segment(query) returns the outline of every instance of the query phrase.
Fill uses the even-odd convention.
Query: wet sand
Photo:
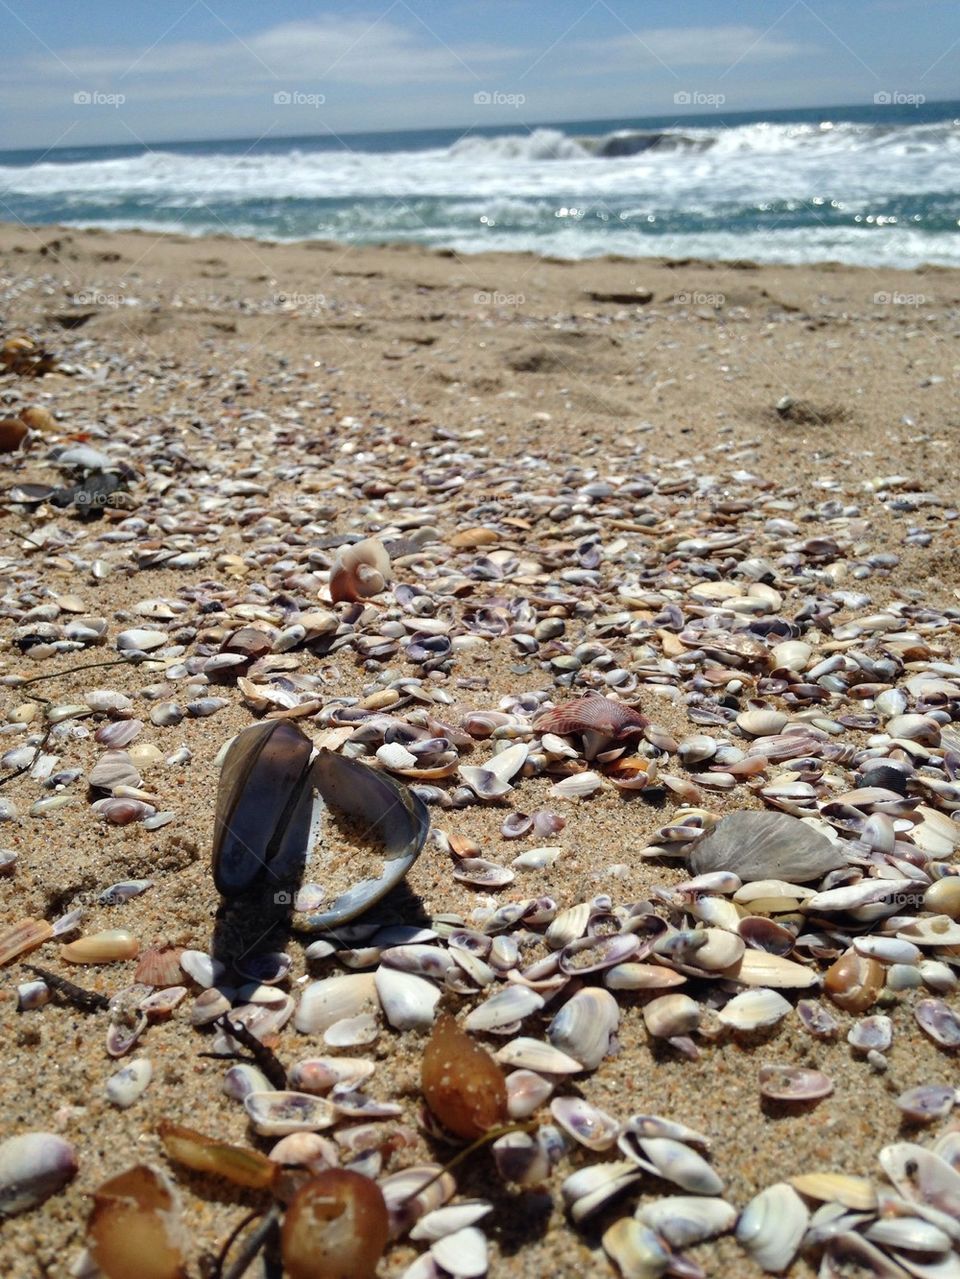
[[[498,547],[560,563],[570,535],[532,524],[526,496],[555,497],[563,472],[677,477],[677,494],[662,493],[666,540],[725,526],[700,491],[755,506],[757,533],[785,501],[807,537],[849,536],[851,550],[834,559],[833,584],[869,594],[873,610],[903,599],[941,610],[956,605],[959,274],[938,268],[914,272],[605,259],[568,264],[521,255],[459,256],[413,248],[268,243],[2,226],[3,337],[29,332],[76,372],[0,382],[6,413],[32,403],[58,414],[60,432],[0,461],[4,483],[58,482],[44,455],[64,437],[118,450],[136,473],[133,540],[110,540],[125,514],[90,523],[48,507],[42,520],[13,507],[0,516],[6,613],[0,675],[44,675],[113,656],[119,630],[151,623],[131,611],[142,600],[183,597],[186,654],[218,618],[195,609],[214,580],[242,594],[262,577],[251,557],[285,542],[292,559],[304,552],[287,520],[291,511],[341,533],[372,533],[393,512],[430,504],[444,539],[482,523],[497,527]],[[954,1079],[955,1062],[917,1031],[906,999],[888,1008],[895,1030],[886,1073],[877,1073],[841,1039],[814,1041],[794,1016],[750,1040],[705,1043],[695,1062],[648,1040],[636,995],[622,997],[618,1052],[576,1083],[583,1096],[621,1118],[640,1111],[678,1118],[710,1135],[712,1160],[734,1205],[782,1177],[818,1169],[877,1175],[876,1151],[906,1131],[892,1099],[910,1085]],[[218,749],[254,716],[230,684],[209,690],[229,703],[215,715],[158,728],[140,691],[163,677],[155,668],[123,666],[50,678],[32,687],[55,704],[76,703],[90,687],[126,692],[163,758],[186,745],[189,763],[144,767],[144,786],[175,819],[157,831],[96,821],[82,779],[66,789],[73,802],[40,818],[27,811],[50,791],[26,776],[7,782],[0,793],[19,813],[0,828],[0,844],[20,854],[14,875],[0,878],[0,924],[86,907],[83,932],[126,926],[146,943],[208,949],[218,902],[209,871]],[[64,1279],[81,1247],[89,1194],[103,1179],[143,1159],[166,1165],[153,1128],[164,1117],[238,1143],[250,1140],[243,1108],[221,1094],[222,1063],[197,1055],[208,1045],[188,1024],[189,999],[168,1023],[150,1027],[136,1052],[154,1061],[154,1081],[133,1108],[119,1112],[105,1100],[105,1020],[58,1004],[16,1012],[17,961],[0,984],[0,1133],[55,1129],[76,1144],[80,1172],[65,1191],[2,1226],[0,1268],[9,1277]],[[623,903],[684,878],[683,868],[636,857],[677,804],[605,790],[585,801],[556,801],[547,778],[530,778],[509,802],[527,813],[549,807],[566,816],[561,859],[550,869],[521,871],[495,901],[549,893],[563,906],[607,891]],[[564,1219],[558,1186],[581,1156],[565,1157],[544,1189],[523,1194],[499,1187],[483,1154],[458,1173],[460,1193],[493,1198],[491,1276],[613,1274],[598,1241],[623,1204],[579,1232]],[[506,634],[459,653],[445,687],[457,712],[496,708],[504,695],[551,686],[538,660],[524,660]],[[108,621],[104,646],[35,661],[10,644],[23,607],[44,602],[43,591],[79,598],[86,613]],[[177,1169],[192,1246],[191,1275],[258,1197]],[[379,1065],[368,1092],[402,1100],[406,1124],[417,1127],[420,1036],[384,1029],[370,1050]],[[426,916],[470,913],[492,896],[454,881],[449,859],[430,844],[408,878]],[[835,1078],[835,1092],[814,1107],[790,1110],[760,1102],[756,1074],[764,1060],[815,1066]],[[434,827],[477,841],[483,855],[504,863],[534,842],[501,839],[504,805],[431,810]],[[332,696],[365,696],[372,678],[349,648],[323,658],[300,650],[301,672],[323,676]],[[31,958],[107,994],[132,980],[133,964],[70,970],[49,942]],[[641,682],[637,694],[648,715],[678,737],[702,730],[660,691]],[[729,1237],[690,1250],[710,1275],[756,1273]],[[140,542],[205,552],[197,566],[136,569]],[[90,769],[103,750],[89,736],[57,742],[58,768]],[[100,906],[97,894],[116,880],[145,877],[156,886],[125,906]],[[612,526],[640,563],[666,545],[627,518]],[[288,1025],[276,1048],[285,1063],[325,1050]],[[901,512],[875,495],[893,475],[898,493],[935,494],[935,500]],[[704,797],[717,813],[758,804],[743,785]],[[405,1242],[390,1250],[381,1274],[398,1277],[417,1253]],[[898,562],[859,580],[849,563],[892,552]],[[478,584],[476,600],[532,589],[509,579]],[[437,1157],[421,1136],[393,1167]],[[956,623],[934,637],[947,660],[957,659]],[[24,703],[16,688],[1,688],[0,713]],[[300,942],[291,941],[295,979],[307,972]],[[461,465],[455,442],[489,452]],[[339,971],[333,959],[310,965],[313,977]],[[618,607],[606,578],[600,610]],[[789,1273],[815,1273],[803,1259]],[[348,484],[354,465],[365,488]]]

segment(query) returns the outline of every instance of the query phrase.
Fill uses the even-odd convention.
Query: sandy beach
[[[690,716],[719,686],[665,670],[685,648],[657,596],[665,591],[688,627],[732,598],[712,584],[766,581],[781,602],[754,619],[802,619],[795,631],[823,657],[857,648],[881,657],[887,632],[921,632],[898,650],[897,687],[918,670],[958,661],[957,535],[960,272],[604,258],[578,261],[444,251],[0,226],[0,339],[25,334],[57,358],[44,377],[0,375],[3,416],[41,407],[55,418],[0,461],[3,602],[0,704],[3,751],[38,740],[46,708],[81,704],[90,689],[113,689],[130,700],[113,719],[138,718],[142,788],[171,819],[154,830],[99,820],[85,779],[106,747],[94,737],[106,714],[67,717],[43,748],[75,776],[56,792],[28,772],[2,782],[0,844],[18,855],[11,874],[0,875],[0,928],[85,908],[79,934],[125,927],[141,943],[209,951],[219,901],[209,869],[220,747],[266,712],[231,681],[212,683],[170,669],[212,654],[244,624],[277,633],[304,611],[332,608],[326,582],[332,552],[357,536],[401,539],[392,588],[374,599],[343,646],[291,645],[282,673],[301,728],[319,740],[336,698],[395,713],[375,696],[403,676],[427,690],[397,707],[400,719],[425,710],[449,725],[528,693],[557,703],[594,687],[639,708],[663,731],[660,770],[697,788],[697,805],[716,814],[758,808],[780,765],[721,786],[678,762],[676,744],[697,733],[748,745],[737,724]],[[895,1098],[916,1084],[955,1082],[955,1055],[918,1030],[912,1006],[931,990],[885,991],[872,1011],[890,1016],[894,1038],[881,1067],[845,1040],[856,1016],[837,1008],[838,1038],[814,1039],[795,1013],[752,1035],[705,1033],[720,1000],[691,978],[706,1015],[696,1060],[647,1034],[643,992],[619,991],[620,1028],[600,1067],[557,1085],[616,1116],[661,1114],[704,1132],[727,1199],[738,1208],[771,1183],[817,1170],[881,1178],[877,1153],[894,1140],[930,1141],[950,1120],[923,1129],[905,1119]],[[17,985],[30,977],[16,959],[0,982],[0,1135],[55,1130],[74,1144],[80,1169],[64,1190],[0,1227],[0,1271],[12,1279],[66,1279],[82,1248],[91,1192],[108,1177],[144,1160],[170,1169],[182,1194],[192,1279],[260,1196],[168,1164],[154,1131],[163,1118],[267,1151],[221,1083],[226,1068],[188,1019],[196,987],[167,1021],[150,1025],[132,1054],[153,1062],[151,1084],[128,1110],[107,1101],[106,1019],[55,999],[36,1011],[17,1011]],[[538,844],[559,846],[559,858],[492,891],[458,881],[441,843],[430,841],[409,875],[411,923],[456,917],[472,928],[505,902],[550,895],[561,909],[608,893],[615,907],[651,899],[689,876],[684,861],[640,857],[684,802],[676,790],[620,791],[607,778],[593,795],[568,800],[551,790],[561,773],[529,771],[501,801],[430,807],[432,827],[501,866]],[[616,1274],[600,1242],[611,1222],[670,1191],[650,1177],[577,1229],[565,1214],[559,1187],[574,1169],[603,1158],[570,1144],[544,1185],[525,1191],[500,1184],[487,1151],[457,1169],[458,1195],[489,1198],[490,1275],[510,1279]],[[374,1043],[343,1052],[377,1060],[369,1095],[398,1101],[411,1139],[383,1171],[447,1157],[418,1125],[421,1034],[383,1024]],[[14,501],[13,486],[65,484],[55,452],[78,445],[105,452],[127,477],[125,506],[89,520],[81,507]],[[436,597],[454,647],[432,670],[410,659],[383,622],[404,616],[393,592],[404,582]],[[883,723],[866,724],[874,702],[840,690],[809,704],[761,690],[762,701],[787,715],[837,719],[833,740],[861,752]],[[766,1061],[808,1067],[830,1076],[834,1091],[813,1105],[762,1100],[756,1076]],[[22,957],[109,996],[132,982],[136,961],[80,967],[63,962],[55,940]],[[167,631],[169,645],[140,663],[74,672],[72,668],[117,657],[117,635],[137,626]],[[761,1274],[730,1235],[686,1250],[709,1276]],[[293,959],[289,989],[345,970],[335,957],[307,962],[302,938],[273,938]],[[564,829],[548,838],[503,838],[506,815],[559,812]],[[274,1045],[284,1064],[335,1051],[288,1023]],[[731,664],[727,706],[743,712],[769,667]],[[814,783],[818,802],[858,785],[848,759],[829,760]],[[50,641],[101,618],[99,641],[46,655],[30,629]],[[224,702],[164,724],[149,718],[158,701],[193,702],[202,694]],[[391,1244],[379,1274],[399,1278],[424,1247],[404,1239]],[[114,882],[148,878],[154,886],[123,905],[102,905],[98,896]],[[564,626],[521,645],[524,611]],[[551,1006],[517,1032],[543,1038]],[[463,763],[485,763],[492,742],[477,739]],[[479,999],[445,993],[442,1006],[460,1013]],[[817,1256],[806,1253],[788,1274],[816,1275]],[[582,644],[602,644],[612,659],[595,666]],[[886,620],[859,634],[843,627],[879,615]],[[68,801],[34,815],[32,806],[59,793]],[[823,992],[783,990],[791,1004]],[[151,616],[145,600],[175,604]],[[11,676],[44,680],[19,690]]]

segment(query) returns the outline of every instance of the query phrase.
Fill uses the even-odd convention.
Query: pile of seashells
[[[886,1069],[897,1005],[944,1055],[960,1049],[959,955],[960,666],[952,655],[960,608],[937,609],[903,588],[879,608],[864,585],[896,567],[896,554],[871,550],[869,518],[830,499],[809,510],[791,493],[755,492],[748,472],[717,478],[618,458],[618,469],[528,459],[524,482],[480,440],[438,430],[401,451],[386,427],[340,421],[344,464],[322,452],[248,467],[211,448],[194,470],[176,429],[131,427],[73,444],[46,433],[44,464],[72,483],[119,472],[135,454],[142,480],[99,527],[51,504],[52,485],[18,481],[4,499],[21,524],[2,563],[8,647],[4,769],[3,829],[29,833],[84,803],[109,838],[146,836],[178,822],[172,777],[194,758],[175,730],[226,713],[239,729],[203,762],[220,767],[220,797],[207,816],[223,930],[213,947],[146,946],[133,927],[78,933],[90,906],[120,907],[157,888],[163,874],[109,884],[50,919],[13,912],[0,943],[24,1015],[63,998],[103,1021],[109,1104],[134,1108],[154,1081],[150,1027],[178,1018],[196,1029],[184,1051],[222,1055],[224,1099],[247,1115],[252,1145],[230,1159],[265,1176],[255,1154],[305,1180],[339,1168],[380,1187],[389,1237],[423,1247],[403,1279],[472,1279],[487,1272],[489,1199],[461,1198],[444,1156],[468,1138],[486,1139],[501,1182],[522,1191],[551,1186],[561,1159],[576,1165],[557,1188],[573,1229],[598,1232],[611,1263],[628,1279],[706,1273],[686,1249],[730,1233],[759,1270],[782,1274],[802,1255],[827,1279],[851,1273],[941,1279],[960,1276],[960,1134],[949,1124],[957,1090],[940,1080],[910,1088],[896,1099],[911,1138],[879,1147],[879,1175],[809,1169],[732,1204],[710,1159],[710,1138],[671,1115],[608,1112],[580,1095],[580,1085],[615,1053],[625,1022],[640,1026],[653,1049],[695,1060],[724,1038],[756,1036],[792,1018],[814,1042],[841,1035],[878,1076]],[[452,1127],[429,1101],[414,1132],[407,1099],[377,1097],[372,1047],[386,1032],[435,1035],[448,1011],[485,1051],[476,1076],[504,1105],[471,1133]],[[618,893],[619,872],[586,900],[567,891],[562,833],[572,805],[647,805],[643,840],[615,851],[619,863],[645,861],[646,897]],[[63,1188],[84,1165],[84,1152],[54,1131],[33,1131],[0,1142],[0,1214],[27,1212]],[[127,1279],[110,1249],[118,1195],[176,1209],[177,1184],[160,1170],[99,1193],[77,1275]],[[383,846],[383,872],[336,884],[325,872],[323,842],[336,810],[362,822]],[[774,1107],[813,1108],[835,1081],[803,1061],[759,1060],[758,1093]],[[428,914],[401,896],[428,857],[476,900],[452,911],[434,889]],[[489,856],[468,831],[471,815],[495,812],[503,850],[528,839],[518,856]],[[89,592],[123,573],[128,600],[112,619],[88,609]],[[885,477],[863,501],[909,513],[903,477]],[[265,423],[240,417],[235,457],[248,460]],[[14,905],[24,842],[0,850]],[[81,670],[114,662],[127,691],[91,681]],[[68,980],[107,964],[108,996]],[[426,1131],[438,1161],[402,1165]],[[283,1068],[299,1033],[324,1048]],[[482,473],[487,498],[471,500],[463,477]],[[159,593],[135,590],[141,574],[163,574]],[[46,698],[43,680],[57,677],[71,700]],[[75,576],[75,591],[49,586],[52,574]],[[945,1120],[929,1141],[916,1130]]]

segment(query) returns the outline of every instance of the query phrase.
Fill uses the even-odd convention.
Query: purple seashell
[[[533,833],[535,837],[540,838],[546,837],[560,832],[566,824],[566,819],[548,810],[540,810],[533,814]]]
[[[504,820],[501,826],[501,834],[506,839],[517,839],[526,836],[534,828],[534,819],[526,814],[518,812],[512,812]]]
[[[953,1049],[960,1047],[960,1016],[942,1000],[933,998],[921,999],[914,1007],[914,1015],[918,1025],[930,1038],[943,1047]]]
[[[112,749],[121,749],[134,741],[139,735],[143,727],[143,722],[137,719],[111,721],[103,724],[94,733],[95,741]]]

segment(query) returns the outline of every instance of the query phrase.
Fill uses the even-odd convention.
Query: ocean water
[[[390,133],[63,149],[47,152],[0,152],[0,218],[28,223],[165,230],[193,234],[223,232],[274,240],[324,239],[355,243],[412,242],[469,251],[528,250],[572,259],[605,254],[747,258],[767,262],[835,261],[907,267],[926,262],[960,266],[960,102],[737,114],[581,122],[515,129],[409,131]]]

